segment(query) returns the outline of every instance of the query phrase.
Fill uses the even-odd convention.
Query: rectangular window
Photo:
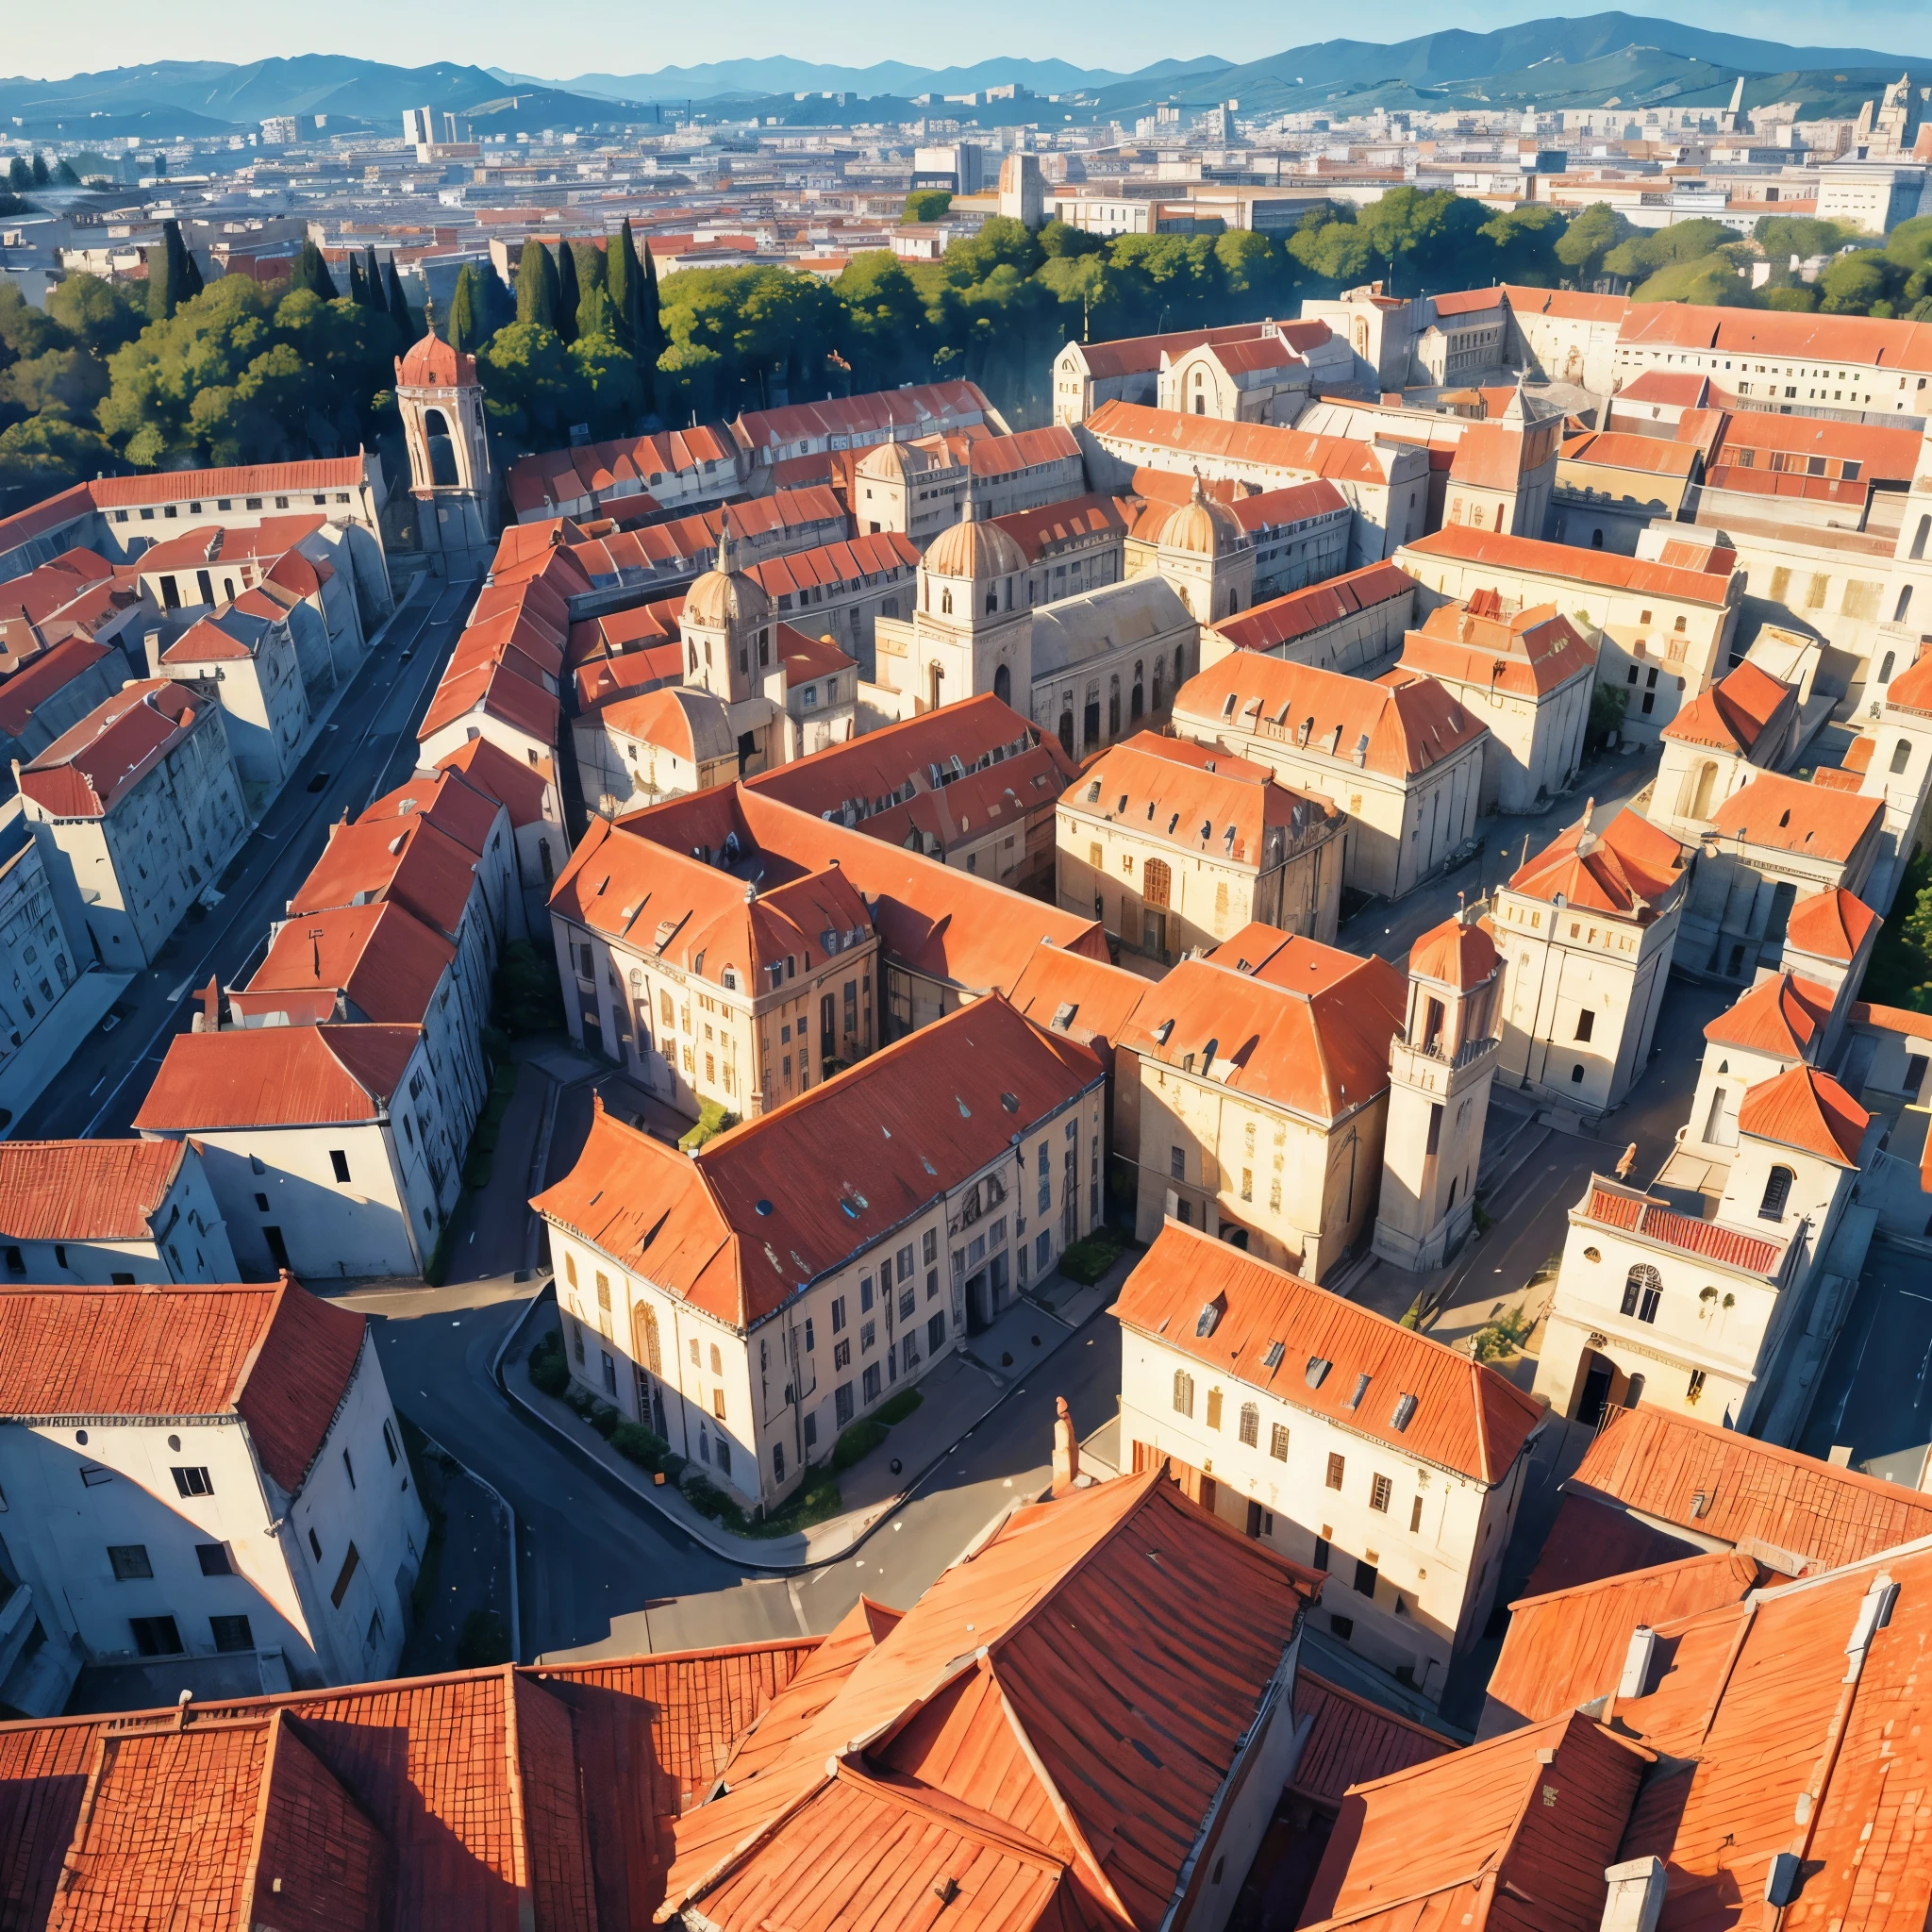
[[[1409,1525],[1410,1534],[1417,1533],[1421,1530],[1424,1505],[1422,1496],[1418,1495],[1413,1499]]]
[[[125,1545],[122,1546],[108,1546],[108,1553],[114,1575],[117,1580],[136,1580],[152,1578],[153,1573],[147,1548],[143,1545]]]
[[[1369,1561],[1357,1559],[1355,1570],[1354,1586],[1356,1592],[1373,1600],[1378,1575],[1376,1566]]]
[[[848,1338],[836,1343],[834,1349],[834,1369],[839,1370],[849,1367],[851,1360],[851,1342]]]
[[[338,1183],[346,1184],[350,1179],[350,1171],[345,1150],[330,1150],[329,1157],[335,1179]]]
[[[334,1607],[341,1607],[354,1575],[359,1564],[359,1557],[355,1545],[352,1541],[348,1546],[347,1551],[337,1579],[331,1591],[331,1600]]]
[[[1342,1488],[1344,1472],[1344,1456],[1331,1452],[1326,1458],[1325,1485],[1329,1490],[1339,1491]]]
[[[1592,1038],[1594,1014],[1592,1010],[1585,1008],[1579,1011],[1576,1017],[1574,1039],[1577,1042],[1589,1042]]]
[[[1206,1411],[1206,1426],[1218,1431],[1222,1425],[1223,1391],[1217,1388],[1209,1391],[1207,1397]]]
[[[928,1354],[936,1354],[943,1347],[946,1329],[946,1321],[944,1312],[932,1315],[927,1324]]]
[[[1392,1487],[1390,1477],[1378,1474],[1373,1476],[1370,1503],[1372,1509],[1387,1514],[1391,1502]]]
[[[722,1421],[725,1419],[725,1395],[722,1386],[713,1388],[711,1407],[713,1418]]]
[[[1326,1572],[1330,1562],[1330,1543],[1327,1535],[1315,1538],[1311,1560],[1313,1568]]]
[[[205,1467],[189,1467],[175,1466],[171,1471],[179,1496],[185,1498],[212,1495],[210,1472]]]
[[[831,1328],[835,1335],[842,1332],[845,1325],[845,1308],[844,1298],[841,1296],[834,1299],[831,1305]]]
[[[224,1653],[251,1651],[255,1647],[249,1620],[246,1615],[210,1616],[210,1628],[215,1649]]]
[[[861,1352],[870,1352],[875,1347],[875,1323],[869,1321],[862,1324],[860,1332],[860,1342]]]
[[[938,1251],[938,1235],[936,1229],[927,1229],[923,1236],[923,1262],[930,1267],[936,1263]]]
[[[145,1657],[180,1655],[183,1649],[175,1620],[170,1615],[130,1619],[130,1626],[139,1654]]]
[[[350,1452],[345,1448],[341,1451],[343,1466],[351,1488],[353,1491],[357,1486]]]
[[[841,1429],[852,1421],[855,1409],[853,1385],[848,1381],[838,1386],[835,1391],[835,1411],[837,1425]]]
[[[611,1306],[610,1287],[608,1274],[599,1270],[595,1275],[595,1284],[597,1303],[601,1308],[609,1309]]]
[[[201,1574],[209,1577],[230,1575],[233,1572],[226,1547],[224,1543],[199,1543],[195,1547]]]
[[[1176,1145],[1170,1148],[1170,1177],[1175,1180],[1184,1181],[1186,1177],[1186,1156],[1184,1147]]]
[[[860,1308],[862,1313],[870,1311],[874,1303],[874,1281],[871,1275],[861,1277],[860,1288]]]
[[[1285,1425],[1276,1424],[1272,1425],[1270,1453],[1273,1459],[1286,1461],[1289,1450],[1290,1433]]]
[[[869,1406],[878,1399],[881,1387],[881,1371],[879,1363],[874,1362],[864,1368],[862,1380],[864,1400]]]

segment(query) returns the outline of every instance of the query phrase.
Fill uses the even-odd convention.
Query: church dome
[[[1027,559],[1013,538],[991,522],[975,518],[952,525],[938,536],[925,553],[923,568],[930,575],[983,581],[1025,572]]]
[[[1246,534],[1232,511],[1225,506],[1208,497],[1197,475],[1191,501],[1174,511],[1161,527],[1158,541],[1161,548],[1212,558],[1243,546],[1247,541]]]
[[[431,330],[415,342],[396,363],[397,388],[450,388],[477,386],[474,357],[459,353]]]
[[[728,512],[722,528],[717,559],[712,569],[698,577],[686,594],[681,622],[691,625],[729,630],[737,626],[769,622],[773,611],[772,600],[755,579],[735,567]]]

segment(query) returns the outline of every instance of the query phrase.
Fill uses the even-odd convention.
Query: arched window
[[[1594,550],[1602,550],[1604,546],[1604,531],[1599,527],[1592,530],[1591,547]]]
[[[1121,697],[1120,677],[1116,675],[1109,679],[1108,724],[1108,735],[1110,739],[1118,737],[1121,729]]]
[[[1640,1263],[1632,1266],[1626,1278],[1622,1304],[1622,1313],[1627,1317],[1633,1316],[1645,1324],[1655,1324],[1660,1300],[1663,1278],[1654,1266]]]
[[[1130,696],[1130,722],[1136,722],[1142,716],[1144,708],[1143,666],[1141,661],[1137,660],[1133,668],[1133,678]]]
[[[1057,734],[1066,754],[1071,758],[1074,755],[1074,715],[1070,707],[1061,709]]]
[[[1717,777],[1717,767],[1714,761],[1706,760],[1701,766],[1697,775],[1691,809],[1689,816],[1698,820],[1707,820],[1711,815],[1714,789]]]
[[[1895,607],[1893,623],[1903,623],[1907,620],[1912,600],[1913,585],[1907,584],[1901,589]]]
[[[1759,1210],[1760,1218],[1777,1222],[1783,1218],[1794,1178],[1793,1171],[1783,1165],[1773,1166],[1767,1180]]]
[[[1882,659],[1876,682],[1888,685],[1891,678],[1895,663],[1895,652],[1889,651]]]
[[[1239,1439],[1242,1444],[1258,1447],[1258,1407],[1253,1403],[1244,1403],[1241,1408],[1239,1424]]]
[[[1193,1378],[1185,1370],[1176,1370],[1174,1376],[1173,1404],[1174,1411],[1189,1418],[1192,1418],[1194,1402],[1194,1389]]]
[[[945,615],[953,614],[953,598],[950,589],[941,589],[941,614]]]
[[[1911,753],[1910,741],[1902,738],[1895,744],[1890,764],[1890,774],[1904,774],[1909,764]]]
[[[993,693],[998,700],[1004,703],[1010,702],[1011,681],[1009,669],[1005,663],[996,666],[993,682]]]
[[[430,408],[425,411],[423,420],[432,487],[457,487],[459,482],[453,439],[447,421],[440,409]]]
[[[1928,541],[1932,541],[1932,514],[1921,515],[1910,550],[1910,558],[1915,561],[1924,559]]]

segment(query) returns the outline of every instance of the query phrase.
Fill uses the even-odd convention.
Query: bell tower
[[[1410,954],[1407,1023],[1391,1046],[1391,1082],[1380,1199],[1373,1246],[1378,1257],[1417,1273],[1440,1267],[1458,1249],[1473,1222],[1474,1184],[1496,1057],[1495,1020],[1502,963],[1494,942],[1471,908],[1420,937]]]
[[[418,547],[431,557],[439,574],[453,578],[479,577],[488,568],[498,530],[497,490],[491,457],[483,393],[472,357],[458,352],[435,334],[431,329],[396,361],[396,396],[409,458],[411,492],[417,505]]]

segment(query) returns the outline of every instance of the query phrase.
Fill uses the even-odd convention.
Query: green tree
[[[673,340],[658,358],[656,387],[660,411],[673,425],[709,418],[714,414],[718,372],[724,358],[706,343]]]
[[[928,190],[914,190],[908,194],[902,209],[901,221],[905,223],[933,223],[942,218],[949,209],[953,197],[951,191]]]
[[[558,302],[558,281],[555,262],[545,246],[533,237],[525,242],[516,278],[517,323],[540,327],[554,334]]]
[[[613,332],[618,342],[635,357],[642,356],[644,332],[642,320],[643,276],[636,253],[629,220],[625,216],[619,230],[607,238],[605,281],[611,308]]]
[[[478,363],[490,414],[507,433],[532,447],[555,446],[575,417],[580,384],[575,364],[554,330],[540,323],[521,320],[496,332],[479,354]]]
[[[9,186],[16,191],[26,189],[32,185],[32,174],[25,160],[18,155],[14,155],[9,161],[8,177]]]
[[[1576,284],[1587,287],[1604,273],[1604,258],[1636,232],[1625,217],[1604,203],[1591,204],[1572,218],[1553,249],[1557,261]]]
[[[72,346],[72,335],[55,316],[27,303],[18,286],[10,281],[0,281],[0,368],[19,358],[29,358]]]
[[[164,222],[162,242],[144,250],[147,271],[148,315],[151,321],[164,321],[172,318],[181,302],[188,299],[177,223]]]
[[[1014,218],[996,216],[988,220],[974,236],[959,238],[949,244],[941,260],[948,278],[959,286],[982,281],[999,267],[1009,266],[1024,276],[1038,268],[1044,258],[1036,235]]]
[[[569,356],[594,439],[603,440],[625,432],[643,408],[643,389],[634,358],[607,333],[585,333],[569,346]],[[602,289],[588,291],[587,299],[594,298],[608,312],[608,297]]]
[[[1046,223],[1039,231],[1038,240],[1042,253],[1048,259],[1104,253],[1107,245],[1103,237],[1071,225],[1056,218]]]
[[[560,339],[568,343],[575,340],[577,333],[577,310],[582,296],[575,251],[567,241],[560,242],[556,256],[555,328]]]
[[[1810,312],[1817,308],[1817,297],[1815,290],[1807,285],[1799,284],[1794,286],[1774,286],[1765,289],[1762,298],[1766,308],[1798,312]]]
[[[416,340],[420,333],[403,290],[392,253],[387,264],[386,307],[400,341],[408,343]]]
[[[325,300],[337,300],[338,291],[326,263],[313,240],[306,240],[294,262],[290,279],[292,291],[312,292]]]
[[[1707,258],[1737,240],[1733,231],[1715,220],[1700,219],[1630,237],[1607,253],[1603,265],[1607,275],[1639,281],[1666,268]]]
[[[1367,235],[1355,221],[1338,221],[1299,227],[1288,243],[1290,255],[1313,279],[1340,286],[1359,283],[1374,262],[1374,251]]]
[[[1754,224],[1753,238],[1768,256],[1775,259],[1797,255],[1800,258],[1833,254],[1855,239],[1854,233],[1835,222],[1806,217],[1764,216]]]
[[[37,152],[32,160],[31,176],[34,186],[46,187],[50,182],[50,172],[44,156]]]
[[[640,314],[637,354],[641,364],[653,364],[669,341],[662,320],[661,299],[655,261],[647,240],[640,260],[642,272],[640,294]],[[629,231],[627,220],[624,231],[628,238]]]
[[[0,403],[11,403],[24,417],[45,411],[58,413],[77,422],[90,422],[108,387],[107,367],[100,358],[79,347],[53,348],[39,355],[22,358],[0,374]]]
[[[1821,274],[1817,286],[1821,295],[1821,308],[1824,313],[1866,315],[1879,312],[1892,283],[1891,266],[1878,251],[1862,251],[1838,257]]]
[[[1634,298],[1644,301],[1687,303],[1701,306],[1757,307],[1759,299],[1740,274],[1736,262],[1726,254],[1713,254],[1664,266],[1639,284]]]
[[[862,386],[892,386],[931,373],[924,305],[906,267],[888,251],[865,251],[854,257],[831,287],[845,313],[841,347]]]
[[[1557,251],[1570,225],[1560,212],[1546,204],[1530,203],[1497,212],[1477,232],[1496,249],[1492,271],[1495,280],[1533,287],[1554,287],[1562,276],[1563,266]]]
[[[67,160],[62,159],[55,169],[53,178],[54,184],[67,187],[78,187],[82,185],[80,177]]]
[[[479,316],[480,300],[475,265],[467,263],[461,267],[453,291],[446,334],[450,345],[460,353],[475,356],[479,352],[485,339]]]
[[[362,275],[364,306],[387,311],[387,304],[381,271],[373,243],[366,246]]]
[[[127,465],[96,430],[58,415],[46,414],[15,424],[0,433],[0,497],[31,502],[98,475],[125,474]]]
[[[358,307],[367,307],[367,292],[359,261],[352,254],[349,263],[349,299]]]
[[[110,282],[83,272],[70,275],[48,291],[45,314],[95,356],[103,358],[138,336],[147,321],[144,300],[124,284]]]

